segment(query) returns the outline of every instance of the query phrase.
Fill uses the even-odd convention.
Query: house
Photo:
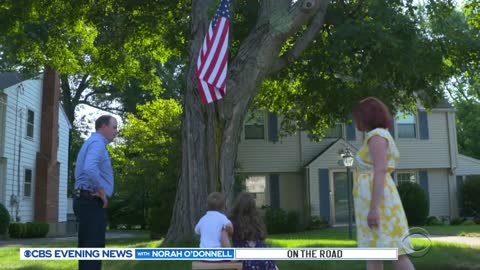
[[[60,103],[60,85],[57,73],[47,69],[44,74],[33,78],[23,78],[19,73],[0,73],[0,201],[8,210],[13,222],[23,222],[38,221],[50,223],[49,235],[64,235],[66,229],[69,132],[72,127]]]
[[[338,153],[348,146],[354,153],[362,146],[365,134],[356,129],[354,123],[340,124],[328,131],[326,136],[321,142],[315,142],[310,139],[308,133],[300,131],[292,135],[281,138],[277,141],[279,122],[275,113],[263,112],[251,112],[246,118],[238,153],[239,174],[246,175],[245,186],[247,191],[255,194],[257,206],[268,205],[272,207],[298,211],[303,217],[316,216],[324,217],[331,225],[345,225],[348,221],[347,186],[347,173]],[[458,153],[455,120],[455,108],[445,102],[428,112],[419,105],[416,114],[397,114],[390,132],[395,139],[401,155],[398,167],[392,175],[396,183],[404,181],[418,182],[428,195],[430,208],[428,214],[446,220],[459,215],[459,188],[465,176],[480,174],[480,161]]]

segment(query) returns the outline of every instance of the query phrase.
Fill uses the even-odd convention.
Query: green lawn
[[[433,242],[432,250],[425,257],[412,259],[417,269],[447,270],[455,270],[480,269],[480,247],[472,248],[467,246],[437,242]],[[347,229],[325,229],[327,230],[311,231],[292,234],[272,235],[267,242],[272,246],[283,247],[354,247],[357,242],[347,239]],[[4,270],[17,269],[31,270],[50,269],[77,269],[77,261],[19,261],[19,247],[0,248],[0,269]],[[104,270],[115,269],[124,270],[131,269],[154,270],[161,269],[191,269],[191,261],[104,261]],[[281,270],[291,269],[366,269],[363,261],[278,261],[277,263]],[[109,240],[108,247],[158,247],[162,241],[151,241],[145,236],[136,238]],[[480,226],[441,226],[441,228],[426,227],[427,231],[434,235],[443,234],[458,235],[462,231],[472,233],[480,233]],[[76,242],[48,244],[48,247],[76,247]],[[392,269],[391,263],[387,262],[385,269]],[[422,240],[414,240],[414,244],[423,244]],[[460,232],[454,234],[455,229]],[[195,245],[191,243],[187,246]]]
[[[461,236],[480,237],[480,225],[467,225],[449,226],[443,225],[445,226],[426,226],[422,228],[426,229],[430,234],[431,235],[440,235],[457,236]]]

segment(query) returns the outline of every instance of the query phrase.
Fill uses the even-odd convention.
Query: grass
[[[436,270],[463,270],[480,269],[480,247],[473,248],[465,245],[436,242],[432,242],[433,246],[428,254],[420,258],[411,258],[417,269]],[[356,247],[356,241],[347,239],[347,230],[343,229],[330,229],[289,234],[273,235],[268,239],[269,245],[277,247]],[[19,247],[5,247],[0,249],[0,269],[5,270],[17,269],[30,270],[77,269],[77,261],[19,261]],[[150,270],[157,269],[191,269],[191,261],[103,261],[103,270],[115,270],[140,269]],[[320,269],[365,269],[365,263],[361,261],[276,261],[281,270],[290,269],[303,269],[307,270]],[[160,246],[161,241],[150,241],[145,234],[136,238],[108,240],[108,247],[148,247],[152,248]],[[424,228],[433,235],[458,235],[463,232],[468,233],[480,233],[480,226],[436,226]],[[41,245],[41,247],[75,247],[77,242],[66,242]],[[393,269],[391,263],[386,262],[385,269]],[[423,240],[415,239],[414,244],[421,245]],[[188,246],[196,245],[189,242]]]
[[[422,227],[425,229],[432,235],[458,236],[479,237],[480,237],[480,225],[464,225],[452,226],[442,225],[440,226],[428,226]]]

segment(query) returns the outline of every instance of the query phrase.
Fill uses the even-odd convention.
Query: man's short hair
[[[101,115],[95,122],[95,129],[98,130],[104,126],[104,125],[108,126],[110,123],[110,119],[113,117],[110,115]]]
[[[222,193],[216,192],[210,193],[207,199],[207,210],[212,211],[220,211],[224,210],[225,206],[225,197]]]

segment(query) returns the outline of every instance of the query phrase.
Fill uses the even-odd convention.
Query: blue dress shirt
[[[79,152],[76,163],[75,174],[75,189],[89,190],[93,192],[99,187],[103,188],[107,196],[110,197],[113,192],[114,182],[113,171],[109,154],[106,147],[109,142],[102,134],[95,132],[90,137],[82,146]]]

